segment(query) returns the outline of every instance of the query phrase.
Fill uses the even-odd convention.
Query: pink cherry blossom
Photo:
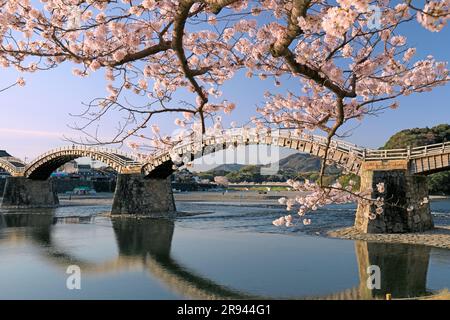
[[[20,76],[17,80],[17,84],[22,87],[25,86],[26,83],[25,80],[21,77]]]
[[[380,193],[384,193],[385,191],[385,186],[384,182],[381,182],[376,185],[377,189],[378,192]]]

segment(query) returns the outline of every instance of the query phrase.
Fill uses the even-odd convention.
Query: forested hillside
[[[418,128],[403,130],[393,135],[386,143],[383,148],[387,149],[404,148],[408,146],[412,147],[445,142],[450,140],[450,124],[441,124],[431,128]],[[430,192],[432,194],[443,194],[450,195],[450,171],[430,175],[428,180]]]

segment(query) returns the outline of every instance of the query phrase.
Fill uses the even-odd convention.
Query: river
[[[375,243],[327,238],[323,236],[325,230],[352,225],[355,209],[352,205],[335,205],[319,210],[312,217],[312,224],[308,226],[298,225],[287,229],[272,226],[271,221],[286,212],[281,206],[266,204],[195,202],[177,202],[177,210],[203,214],[180,218],[174,221],[149,219],[111,219],[101,214],[109,211],[110,207],[101,203],[84,206],[65,206],[50,210],[0,211],[0,299],[205,299],[228,298],[289,298],[362,299],[383,298],[387,292],[398,298],[426,295],[450,286],[450,250],[421,246]],[[431,205],[436,225],[450,225],[450,199],[433,200]],[[81,290],[69,290],[66,285],[67,268],[72,265],[80,266],[81,274]],[[367,268],[371,265],[379,265],[381,272],[381,288],[369,289],[367,285]]]

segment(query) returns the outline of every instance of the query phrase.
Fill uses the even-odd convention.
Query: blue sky
[[[22,74],[28,84],[24,88],[16,87],[0,94],[0,149],[5,149],[18,157],[30,159],[48,150],[68,143],[63,140],[62,135],[80,137],[79,133],[69,129],[68,125],[73,124],[77,119],[69,115],[79,113],[84,109],[82,102],[87,102],[93,98],[106,95],[104,75],[103,71],[99,71],[88,78],[82,79],[72,75],[73,65],[66,64],[55,69],[34,74]],[[416,94],[400,99],[400,108],[396,110],[389,110],[377,117],[368,117],[361,123],[353,123],[353,134],[345,140],[367,147],[379,147],[394,133],[405,128],[432,126],[442,123],[450,123],[450,85],[434,89],[431,93]],[[232,115],[224,117],[225,122],[237,121],[240,125],[255,113],[256,106],[263,101],[263,92],[274,87],[269,79],[265,82],[239,75],[221,89],[228,100],[236,102],[238,107]],[[403,27],[402,34],[408,37],[409,45],[417,48],[417,56],[422,58],[431,53],[438,60],[450,61],[450,27],[439,33],[432,33],[422,28],[415,22]],[[20,74],[12,69],[2,69],[0,87],[4,87],[15,81]],[[102,122],[103,135],[107,136],[113,133],[118,120],[117,114],[113,114]],[[159,125],[169,131],[173,128],[173,117],[158,118]],[[296,91],[294,84],[286,84],[290,90]]]

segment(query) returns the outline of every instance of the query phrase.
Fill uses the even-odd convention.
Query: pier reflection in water
[[[209,277],[185,264],[178,253],[176,261],[171,255],[175,226],[174,221],[147,219],[116,219],[110,220],[106,218],[75,218],[55,219],[53,215],[19,214],[0,214],[0,255],[3,251],[3,257],[0,263],[0,285],[2,289],[1,298],[8,298],[8,290],[12,292],[18,288],[24,292],[36,283],[22,282],[16,273],[16,283],[4,273],[13,271],[14,266],[7,263],[8,256],[14,256],[15,244],[29,241],[36,250],[28,248],[26,252],[34,251],[26,260],[30,264],[36,263],[37,274],[48,275],[41,282],[53,282],[48,273],[42,272],[42,259],[46,260],[45,267],[50,270],[59,269],[55,275],[59,281],[65,277],[65,269],[69,265],[80,265],[88,289],[95,286],[101,286],[101,291],[117,290],[117,287],[127,286],[122,295],[116,296],[123,298],[197,298],[202,299],[235,298],[278,298],[276,294],[269,292],[263,294],[244,288],[235,289],[220,280]],[[303,287],[300,295],[289,295],[289,298],[362,299],[383,298],[387,292],[398,298],[427,294],[427,275],[429,268],[431,247],[371,243],[357,241],[355,245],[355,260],[344,262],[349,265],[357,263],[355,270],[359,270],[359,283],[348,283],[348,290],[336,290],[337,284],[329,283],[328,294],[314,295],[305,295]],[[116,244],[116,254],[110,254],[107,259],[90,259],[79,257],[76,245],[81,240],[84,246],[95,248],[100,240],[114,243],[114,237]],[[86,238],[75,241],[74,249],[66,244],[58,244],[58,227],[63,226],[67,228],[69,236],[74,235],[80,225],[87,225],[94,228],[92,239]],[[30,298],[60,297],[65,298],[69,297],[62,281],[56,289],[43,285],[42,291],[36,290]],[[165,289],[157,288],[150,292],[142,289],[143,284],[141,275],[138,282],[124,282],[121,276],[131,270],[137,270],[141,273],[145,273],[148,285],[154,287],[160,282]],[[367,289],[367,267],[371,265],[378,265],[381,270],[381,289]],[[313,270],[305,269],[302,261],[308,256],[298,259],[291,269],[290,274],[282,275],[293,279],[303,271],[312,277],[322,277]],[[93,293],[86,296],[81,289],[76,298],[92,298],[111,297]],[[239,257],[231,257],[233,266],[238,273],[240,269]],[[334,270],[333,265],[337,262],[331,258],[327,262],[331,270],[339,276],[339,269]],[[109,283],[98,281],[107,274]],[[186,257],[197,249],[192,247],[190,252],[183,252]],[[443,264],[450,265],[450,256],[447,257]],[[267,259],[271,259],[270,252],[266,252]],[[216,254],[220,254],[219,247]]]
[[[359,288],[362,298],[383,298],[388,293],[397,298],[406,297],[415,297],[427,294],[426,281],[427,283],[427,273],[429,265],[431,247],[421,246],[414,246],[402,244],[390,244],[359,241],[355,241],[355,249],[358,263],[361,282]],[[368,275],[367,268],[372,265],[380,266],[381,276],[381,281],[380,289],[368,289],[367,283]]]

